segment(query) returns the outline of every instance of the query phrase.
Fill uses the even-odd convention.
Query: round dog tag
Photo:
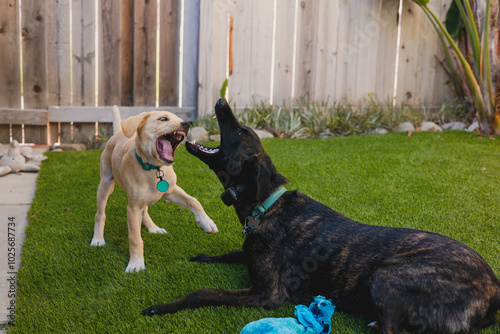
[[[169,186],[168,182],[164,180],[160,180],[157,184],[157,189],[161,192],[166,192],[168,190]]]

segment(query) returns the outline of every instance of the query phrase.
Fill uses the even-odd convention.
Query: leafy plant
[[[493,41],[492,45],[496,45],[498,21],[491,21],[491,0],[486,0],[486,6],[483,13],[480,6],[474,6],[474,11],[469,0],[454,0],[447,14],[446,28],[428,6],[430,0],[412,0],[421,7],[435,29],[442,44],[445,52],[446,61],[452,81],[452,89],[465,105],[465,101],[469,98],[473,101],[479,122],[479,128],[482,133],[500,135],[500,119],[498,111],[500,107],[500,99],[495,99],[495,91],[500,92],[500,85],[496,87],[492,73],[497,71],[496,65],[500,64],[500,58],[496,51],[491,52],[489,40]],[[463,27],[466,33],[467,50],[462,52],[455,40]],[[498,0],[495,5],[498,12]],[[490,24],[495,28],[490,30]],[[490,56],[494,58],[492,63]],[[451,51],[447,48],[449,44]]]
[[[221,87],[220,94],[221,97],[225,97],[226,96],[226,92],[228,83],[228,79],[226,78],[223,83]]]
[[[97,135],[97,137],[95,133],[90,133],[87,139],[87,146],[86,144],[87,149],[97,149],[101,148],[102,144],[106,142],[107,142],[110,137],[105,135],[101,127],[100,128],[99,126]]]
[[[327,101],[313,101],[309,94],[299,97],[295,106],[285,104],[279,105],[270,105],[262,100],[259,104],[254,102],[252,107],[248,107],[238,115],[240,123],[255,129],[265,129],[277,137],[296,138],[321,138],[335,136],[342,136],[362,134],[367,134],[378,127],[391,130],[396,126],[408,121],[416,125],[424,121],[430,121],[440,124],[455,121],[463,121],[466,117],[466,112],[462,104],[455,101],[449,101],[441,104],[439,108],[414,107],[405,105],[395,106],[389,101],[379,102],[371,94],[366,98],[361,106],[336,103],[331,104]],[[194,125],[203,127],[211,134],[219,133],[218,121],[212,116],[196,118]]]

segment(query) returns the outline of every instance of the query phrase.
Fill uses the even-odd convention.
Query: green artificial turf
[[[95,198],[99,180],[99,151],[48,153],[39,175],[36,195],[29,213],[30,221],[22,253],[22,264],[19,271],[16,325],[10,329],[15,333],[238,333],[246,323],[265,317],[293,317],[294,306],[288,303],[275,311],[238,307],[208,307],[151,318],[140,316],[140,311],[154,304],[173,301],[198,288],[244,288],[250,286],[246,268],[240,265],[191,263],[187,259],[201,253],[216,255],[242,247],[241,227],[232,208],[226,207],[219,198],[222,188],[212,171],[181,147],[176,154],[175,168],[179,185],[201,202],[207,213],[217,223],[220,233],[208,236],[198,228],[189,210],[161,200],[148,210],[156,224],[169,230],[165,235],[150,234],[143,228],[146,271],[126,275],[124,271],[129,259],[125,193],[117,186],[108,203],[104,247],[91,247],[96,207]],[[500,277],[500,141],[464,132],[416,133],[411,137],[398,133],[317,140],[267,139],[262,143],[279,171],[291,180],[288,189],[296,189],[352,218],[369,224],[408,227],[432,231],[452,237],[476,249]],[[333,333],[372,333],[365,327],[371,320],[336,312],[332,320]],[[500,333],[499,325],[483,333]]]

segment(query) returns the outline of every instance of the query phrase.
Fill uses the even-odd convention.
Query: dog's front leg
[[[205,212],[198,200],[193,197],[188,195],[183,189],[176,185],[172,189],[163,195],[164,198],[172,202],[190,209],[194,216],[197,224],[207,233],[217,233],[218,231],[217,227],[209,216]]]
[[[142,315],[150,316],[174,313],[184,309],[197,308],[209,306],[236,306],[259,307],[263,307],[267,309],[274,309],[280,307],[283,303],[285,299],[273,302],[269,296],[269,294],[262,291],[256,291],[251,288],[247,289],[230,290],[218,289],[203,289],[197,290],[171,303],[156,305],[149,308],[141,312]]]
[[[228,253],[216,256],[212,256],[204,254],[198,255],[188,260],[192,262],[205,263],[228,263],[247,264],[247,258],[243,250],[235,250]]]
[[[125,270],[127,273],[137,271],[144,270],[145,268],[143,252],[143,241],[141,235],[141,225],[144,209],[136,206],[134,206],[129,203],[127,207],[127,217],[128,225],[129,237],[130,259],[128,265]]]

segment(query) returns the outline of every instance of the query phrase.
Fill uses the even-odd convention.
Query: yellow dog
[[[97,212],[95,218],[94,236],[91,242],[92,246],[104,246],[105,207],[109,196],[114,190],[115,180],[128,196],[127,219],[129,235],[130,259],[125,271],[130,272],[139,271],[145,269],[143,250],[143,241],[141,237],[141,221],[150,233],[166,233],[165,229],[161,228],[154,224],[148,213],[148,205],[154,204],[162,197],[179,205],[189,208],[193,214],[198,225],[207,233],[218,233],[217,227],[205,212],[199,201],[189,195],[175,183],[177,178],[172,166],[176,148],[184,140],[189,130],[189,124],[170,112],[164,111],[145,112],[122,121],[118,107],[113,105],[113,126],[114,134],[108,142],[101,156],[100,173],[101,178],[97,194]]]

